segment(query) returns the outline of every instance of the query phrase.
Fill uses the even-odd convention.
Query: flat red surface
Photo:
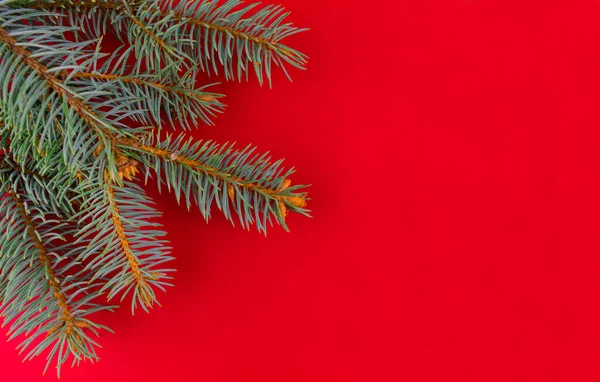
[[[198,211],[186,212],[169,195],[157,196],[177,259],[176,287],[159,297],[164,307],[132,317],[127,308],[103,320],[117,332],[102,336],[101,363],[65,370],[63,381],[274,381],[597,381],[600,377],[600,152],[600,5],[595,1],[504,1],[454,0],[436,1],[282,0],[292,12],[292,20],[313,30],[288,41],[311,56],[308,72],[293,71],[293,85],[278,77],[273,91],[250,84],[220,86],[228,95],[228,112],[217,120],[218,127],[200,129],[196,136],[256,144],[298,168],[295,183],[311,183],[313,219],[290,216],[291,234],[273,228],[267,238],[232,227],[219,215],[207,225]],[[40,381],[43,359],[22,366],[13,344],[0,344],[1,380]],[[52,372],[42,380],[55,380]]]

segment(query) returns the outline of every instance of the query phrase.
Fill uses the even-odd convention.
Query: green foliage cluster
[[[226,80],[247,80],[251,75],[270,85],[274,66],[281,68],[289,77],[286,67],[304,68],[308,57],[281,42],[286,38],[303,30],[287,22],[287,14],[280,6],[243,5],[242,1],[176,0],[0,0],[0,196],[0,312],[11,338],[26,338],[19,346],[26,359],[47,353],[47,368],[54,364],[59,372],[63,363],[97,359],[95,338],[101,330],[111,330],[95,322],[94,313],[114,310],[112,298],[132,297],[132,313],[141,308],[147,311],[157,303],[156,292],[170,285],[173,270],[169,268],[170,247],[156,219],[160,214],[135,179],[154,180],[160,189],[167,189],[189,208],[195,204],[208,220],[215,206],[231,221],[248,230],[253,225],[262,233],[271,225],[285,225],[289,211],[307,215],[305,186],[292,186],[289,177],[293,172],[268,155],[257,153],[253,147],[238,149],[228,144],[194,140],[181,133],[161,133],[162,127],[189,130],[203,124],[212,124],[215,115],[223,111],[222,96],[199,84],[199,78],[221,74]],[[108,36],[119,44],[109,50],[103,45]]]

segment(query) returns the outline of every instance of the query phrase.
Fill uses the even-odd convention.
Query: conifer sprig
[[[246,5],[237,0],[212,1],[104,0],[0,0],[0,231],[0,313],[9,329],[10,339],[22,337],[19,347],[27,360],[46,352],[49,366],[54,364],[59,372],[66,361],[98,360],[96,336],[107,328],[95,322],[95,312],[113,310],[109,300],[131,298],[132,313],[139,309],[147,311],[158,304],[158,292],[171,285],[173,273],[169,243],[157,220],[160,214],[138,183],[142,179],[156,181],[160,191],[166,188],[189,208],[194,203],[208,220],[216,207],[231,222],[266,233],[269,226],[280,225],[287,230],[287,215],[292,212],[308,216],[306,187],[290,183],[294,170],[249,146],[242,149],[209,141],[198,141],[172,132],[179,127],[186,130],[213,123],[224,110],[222,98],[213,85],[202,83],[203,74],[223,74],[226,80],[247,78],[253,71],[260,83],[271,82],[273,66],[303,68],[308,58],[282,42],[286,38],[303,30],[285,21],[288,15],[280,6]],[[105,43],[110,32],[117,38],[118,47],[107,49]],[[173,130],[167,135],[163,130],[165,126]]]
[[[93,38],[106,33],[106,28],[110,28],[123,42],[135,46],[137,56],[142,58],[148,67],[159,68],[161,62],[179,62],[184,66],[186,60],[199,64],[206,73],[218,73],[222,70],[227,80],[248,78],[250,72],[254,72],[261,85],[265,79],[271,84],[273,66],[279,66],[290,80],[286,65],[303,69],[309,60],[307,56],[283,43],[286,38],[307,30],[286,22],[289,13],[279,6],[268,6],[260,7],[258,2],[241,7],[245,2],[239,0],[217,1],[139,0],[135,1],[117,0],[18,0],[13,3],[17,6],[61,12],[69,17],[55,19],[57,24],[80,25],[87,33],[84,37]],[[104,24],[90,24],[100,17]],[[136,69],[141,70],[141,66],[136,64]]]
[[[72,354],[74,364],[84,360],[98,360],[95,348],[99,346],[89,334],[98,334],[98,330],[111,330],[90,320],[88,316],[100,310],[112,311],[114,307],[98,303],[101,297],[100,286],[92,283],[84,277],[74,277],[68,273],[71,269],[78,266],[76,262],[64,257],[64,252],[69,251],[70,244],[65,243],[65,235],[72,233],[70,224],[49,218],[39,207],[27,207],[27,198],[11,188],[8,194],[0,203],[0,228],[3,234],[0,240],[0,269],[2,277],[0,281],[0,296],[2,303],[0,314],[6,324],[10,325],[9,335],[11,340],[26,333],[27,337],[18,347],[21,353],[26,352],[26,360],[38,355],[49,348],[47,368],[55,361],[60,376],[60,367]]]
[[[275,222],[280,223],[287,231],[286,218],[289,211],[297,212],[305,215],[309,213],[305,208],[307,203],[306,194],[298,191],[304,186],[291,186],[290,177],[294,171],[283,169],[282,160],[272,162],[268,154],[256,154],[254,148],[249,146],[241,150],[235,150],[233,146],[228,144],[222,145],[209,141],[205,142],[188,139],[183,134],[175,138],[170,137],[158,142],[139,143],[124,141],[122,147],[134,149],[140,154],[135,158],[145,164],[147,180],[155,175],[159,190],[165,185],[174,194],[179,202],[184,197],[188,209],[194,202],[208,221],[212,207],[216,205],[228,219],[234,222],[234,214],[238,217],[241,227],[248,229],[255,223],[260,232],[266,232],[267,228]]]
[[[187,76],[183,76],[176,81],[169,81],[166,76],[156,75],[117,74],[107,71],[81,72],[74,75],[74,85],[83,88],[95,89],[99,91],[104,91],[105,95],[98,98],[106,106],[114,110],[121,106],[118,112],[131,119],[146,125],[154,125],[160,128],[165,123],[172,127],[179,126],[187,130],[197,128],[200,122],[208,125],[214,125],[213,118],[218,114],[222,113],[224,106],[220,101],[224,96],[217,93],[206,91],[210,86],[196,87],[193,82],[196,77],[193,73]],[[136,101],[123,105],[119,103],[119,99],[130,98]],[[118,95],[114,101],[114,94]]]
[[[102,289],[108,291],[108,300],[122,292],[122,299],[133,292],[132,314],[138,305],[147,312],[157,301],[153,287],[162,290],[169,285],[170,275],[173,271],[162,266],[173,259],[169,254],[170,249],[165,237],[165,232],[155,229],[161,226],[155,221],[160,215],[152,206],[152,202],[138,185],[127,181],[121,187],[108,178],[105,184],[86,195],[86,200],[72,220],[79,222],[80,227],[78,237],[75,243],[84,248],[77,256],[78,261],[87,264],[86,269],[95,270],[93,278],[107,279]]]
[[[0,159],[0,183],[6,185],[12,189],[17,189],[26,195],[35,205],[42,206],[54,215],[63,218],[73,215],[78,207],[78,196],[73,190],[76,186],[76,182],[67,171],[60,172],[55,172],[52,177],[46,177],[41,175],[34,170],[20,164],[14,160],[9,153],[5,152]],[[65,188],[64,184],[71,185]],[[55,168],[60,168],[58,163]],[[32,161],[26,161],[28,164]]]

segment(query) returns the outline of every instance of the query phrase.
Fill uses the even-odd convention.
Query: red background
[[[132,317],[126,308],[104,320],[117,334],[102,336],[101,363],[64,371],[63,381],[502,381],[597,380],[600,376],[599,231],[600,199],[598,123],[600,118],[600,5],[595,1],[440,0],[436,1],[283,0],[296,23],[313,29],[288,41],[311,56],[308,72],[293,71],[294,84],[278,77],[273,91],[252,84],[226,84],[219,88],[228,94],[228,109],[213,128],[202,128],[196,136],[256,144],[298,167],[295,183],[311,183],[313,219],[290,216],[291,235],[275,228],[267,238],[232,227],[219,215],[206,225],[199,212],[177,207],[170,195],[158,197],[177,260],[176,286],[160,297],[164,307]],[[1,373],[4,380],[41,381],[42,358],[23,366],[12,344],[0,344]]]

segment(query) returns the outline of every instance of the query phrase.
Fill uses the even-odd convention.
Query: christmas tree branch
[[[72,220],[80,222],[79,233],[76,243],[85,249],[78,255],[78,260],[87,264],[86,268],[94,270],[94,279],[107,279],[102,290],[107,290],[109,300],[122,292],[122,300],[133,291],[132,314],[138,305],[147,312],[157,301],[153,288],[163,289],[170,284],[166,281],[173,270],[161,268],[162,264],[172,260],[167,243],[164,239],[165,232],[153,229],[161,225],[150,221],[161,215],[151,206],[151,201],[139,186],[126,180],[122,186],[114,183],[108,176],[103,186],[95,189],[83,191],[85,201],[82,205],[81,210]],[[135,173],[131,166],[123,171],[127,174]]]
[[[184,89],[171,85],[166,85],[156,81],[151,81],[146,79],[133,76],[128,76],[104,73],[100,73],[80,72],[73,75],[73,78],[80,79],[93,79],[103,81],[118,81],[124,83],[133,83],[142,86],[154,87],[166,92],[172,92],[183,96],[187,96],[205,102],[212,102],[218,97],[222,95],[206,94],[197,94],[189,90]]]
[[[72,355],[75,362],[98,359],[95,349],[97,345],[88,335],[87,330],[97,334],[97,329],[108,329],[91,321],[84,317],[98,310],[112,310],[112,307],[98,306],[92,302],[100,296],[94,290],[95,286],[87,281],[65,276],[65,272],[74,265],[59,265],[60,259],[54,262],[52,258],[65,249],[65,245],[57,245],[56,241],[65,241],[58,232],[63,224],[45,218],[44,213],[38,208],[28,209],[25,205],[26,196],[19,194],[4,183],[3,188],[9,192],[9,197],[5,199],[0,207],[0,213],[5,218],[0,221],[0,227],[4,233],[0,240],[3,255],[0,259],[1,281],[0,294],[2,298],[1,311],[5,324],[10,323],[11,327],[8,333],[11,339],[24,334],[28,337],[18,347],[23,353],[30,345],[35,344],[26,356],[26,360],[40,354],[46,349],[51,348],[46,368],[56,359],[58,374],[63,363]],[[45,338],[38,340],[44,334]]]
[[[58,326],[51,329],[51,331],[54,331],[65,324],[69,333],[72,332],[74,326],[85,327],[87,326],[76,321],[68,304],[67,299],[60,286],[60,283],[54,270],[46,248],[41,241],[38,235],[34,224],[30,216],[27,212],[23,203],[14,191],[10,191],[10,195],[18,211],[24,222],[29,239],[38,252],[38,260],[43,267],[47,276],[48,283],[52,291],[52,295],[55,299],[59,307],[59,317],[61,322]]]
[[[252,146],[237,150],[231,145],[164,135],[160,129],[166,124],[187,129],[198,126],[198,119],[210,125],[215,114],[222,111],[221,96],[196,85],[201,71],[209,74],[224,71],[225,79],[242,79],[254,71],[260,83],[271,78],[273,64],[286,72],[286,65],[304,68],[308,57],[281,43],[285,38],[302,31],[286,21],[287,15],[280,6],[243,5],[243,1],[176,0],[0,0],[0,192],[6,193],[0,200],[0,311],[11,337],[26,336],[19,347],[27,360],[48,350],[47,369],[54,361],[60,374],[61,366],[72,356],[74,365],[85,359],[95,360],[97,344],[89,335],[106,328],[87,319],[97,311],[113,309],[105,299],[132,297],[132,314],[138,307],[147,311],[157,303],[157,293],[169,286],[174,270],[166,267],[172,259],[169,244],[157,220],[160,215],[153,202],[133,180],[140,171],[148,179],[155,176],[159,189],[166,187],[189,207],[194,202],[207,220],[216,206],[230,222],[238,219],[243,229],[255,225],[261,233],[277,223],[287,230],[286,217],[290,211],[308,216],[306,186],[292,185],[290,177],[295,171],[283,167],[283,160],[273,161],[267,153],[258,155]],[[108,30],[118,37],[120,46],[106,53],[101,53]]]
[[[126,258],[136,286],[136,291],[140,298],[139,299],[144,308],[152,308],[155,298],[146,280],[147,275],[144,275],[140,270],[140,263],[133,253],[119,212],[119,207],[116,201],[114,187],[111,180],[107,176],[106,185],[107,197],[110,207],[112,217],[117,237],[119,241],[122,251]]]
[[[258,9],[258,3],[253,3],[238,10],[244,1],[229,0],[221,4],[214,1],[199,0],[183,2],[169,0],[161,5],[157,2],[148,7],[146,13],[159,12],[165,18],[171,18],[181,26],[182,34],[195,36],[194,43],[178,43],[178,48],[202,64],[208,73],[211,65],[216,75],[218,72],[216,63],[221,62],[226,79],[242,79],[243,73],[247,76],[252,65],[261,85],[265,76],[271,86],[271,67],[273,63],[281,67],[287,77],[291,79],[285,68],[284,62],[302,70],[307,62],[307,56],[281,43],[284,38],[306,30],[294,27],[289,23],[283,23],[288,15],[280,6],[268,6]],[[234,56],[237,56],[236,70],[234,68]]]
[[[14,160],[14,158],[9,158],[9,153],[4,153],[3,158],[4,160],[0,162],[0,169],[7,169],[19,174],[22,176],[30,176],[35,178],[46,183],[47,179],[45,177],[36,172],[26,168],[18,166],[17,165]]]
[[[159,186],[164,181],[170,190],[174,191],[179,201],[181,194],[184,194],[189,208],[191,196],[207,219],[210,217],[210,207],[214,203],[222,210],[227,218],[232,220],[231,209],[238,215],[242,227],[247,228],[256,222],[259,231],[266,232],[267,224],[272,218],[287,229],[286,218],[289,210],[307,215],[306,204],[306,193],[296,192],[305,186],[292,186],[289,177],[294,170],[284,171],[281,167],[282,160],[271,164],[269,157],[253,155],[254,150],[249,147],[241,151],[234,151],[231,146],[199,142],[187,141],[181,136],[174,140],[170,138],[156,144],[144,144],[129,140],[121,140],[120,144],[123,149],[133,149],[132,154],[149,169],[154,169]]]
[[[11,184],[13,188],[25,193],[36,205],[41,205],[58,216],[63,217],[67,217],[75,213],[79,205],[78,195],[68,188],[61,190],[56,187],[56,180],[60,180],[59,184],[69,183],[65,176],[52,179],[16,162],[10,153],[5,152],[0,159],[0,180],[2,183]]]
[[[260,37],[258,28],[249,31],[240,29],[220,23],[215,16],[211,17],[208,11],[206,18],[212,21],[207,21],[202,17],[198,16],[192,17],[187,13],[191,11],[199,11],[200,7],[211,7],[214,12],[216,8],[216,2],[204,1],[189,1],[178,8],[179,1],[168,0],[166,6],[155,9],[161,16],[171,18],[181,22],[224,33],[264,47],[266,49],[272,50],[296,60],[305,63],[303,57],[293,50],[277,41],[276,35],[269,38]],[[135,9],[139,8],[148,9],[154,5],[152,1],[138,1],[96,0],[51,0],[47,1],[32,1],[22,5],[34,9],[75,9],[80,10],[85,9],[114,10],[126,11],[128,5]],[[164,47],[168,46],[166,42],[160,39],[151,31],[147,29],[146,25],[130,14],[133,22],[143,29],[156,43]],[[244,2],[235,0],[227,2],[224,6],[229,11]],[[256,7],[259,3],[254,3],[239,13],[245,13]]]
[[[130,111],[129,118],[136,118],[147,124],[157,124],[160,128],[164,118],[162,114],[165,113],[171,126],[175,126],[175,121],[186,130],[198,126],[195,122],[198,118],[208,125],[213,125],[212,119],[216,114],[222,112],[224,106],[219,100],[225,96],[221,94],[205,91],[206,87],[196,88],[194,83],[195,75],[191,74],[180,79],[176,82],[170,81],[168,76],[154,76],[130,74],[128,75],[94,71],[92,72],[79,72],[73,75],[73,80],[92,81],[91,85],[96,89],[103,90],[110,90],[109,94],[117,93],[126,96],[135,97],[139,101],[127,106],[124,110]]]
[[[129,45],[135,49],[137,59],[135,63],[136,72],[140,72],[142,67],[141,65],[143,61],[147,68],[153,70],[160,70],[166,63],[167,65],[178,64],[189,59],[184,53],[176,48],[174,44],[170,44],[164,39],[178,39],[183,38],[176,31],[170,28],[163,28],[160,23],[155,23],[156,19],[144,17],[138,11],[143,8],[142,2],[138,4],[134,3],[130,4],[124,1],[124,6],[121,10],[131,22],[134,28],[125,29]],[[177,77],[177,72],[180,67],[174,67],[173,77]],[[140,31],[143,33],[136,33]]]
[[[66,88],[63,82],[57,76],[50,72],[48,68],[35,58],[31,52],[21,46],[16,39],[11,36],[7,30],[0,27],[0,42],[7,46],[10,51],[20,57],[21,61],[28,66],[42,78],[46,81],[50,88],[60,95],[64,97],[69,105],[80,116],[102,137],[104,136],[103,128],[99,124],[99,118],[90,107]]]
[[[24,25],[13,28],[21,40],[20,42],[0,23],[0,54],[4,55],[0,65],[0,81],[4,77],[17,87],[27,80],[27,85],[21,87],[18,93],[5,97],[4,113],[12,116],[11,128],[18,128],[17,136],[27,136],[31,137],[39,135],[47,138],[46,146],[42,146],[41,154],[33,152],[34,157],[43,156],[49,149],[57,149],[55,134],[59,134],[69,150],[63,151],[66,163],[75,174],[81,171],[81,149],[94,145],[85,126],[89,127],[97,139],[96,146],[101,143],[107,157],[110,158],[111,146],[115,140],[114,136],[118,131],[100,117],[96,111],[75,92],[67,87],[55,73],[63,71],[61,66],[49,68],[41,61],[40,56],[53,63],[56,59],[55,55],[65,55],[61,48],[52,46],[41,48],[36,52],[29,51],[26,46],[39,46],[39,42],[33,44],[26,38],[48,39],[48,42],[55,41],[55,31],[51,29],[30,30]],[[37,101],[38,97],[46,97],[45,108],[35,109],[35,102],[31,102],[30,98]],[[19,76],[11,76],[17,67],[18,72],[29,72],[35,77]],[[21,148],[26,153],[14,151],[21,158],[32,149],[26,146]],[[116,174],[114,164],[109,158],[107,165],[112,174]],[[55,132],[57,117],[63,122],[60,131]],[[24,91],[29,91],[28,97],[18,98],[14,96],[25,96]],[[0,11],[0,21],[3,19],[3,12]],[[20,109],[25,111],[15,112]]]
[[[281,189],[275,189],[263,187],[256,182],[248,181],[231,175],[231,174],[223,172],[214,167],[208,166],[201,162],[179,155],[175,152],[159,149],[152,147],[138,144],[134,142],[130,142],[131,146],[145,153],[183,165],[197,171],[201,172],[235,186],[247,189],[274,198],[281,202],[284,201],[294,206],[301,208],[306,206],[306,200],[301,196],[294,196],[284,195],[285,188]]]
[[[41,167],[39,162],[30,157],[17,159],[10,150],[10,145],[4,137],[0,137],[0,182],[10,184],[12,188],[26,194],[29,199],[37,205],[42,206],[57,216],[66,217],[71,216],[78,208],[80,203],[79,196],[75,193],[73,188],[77,181],[77,177],[73,177],[68,171],[59,171],[63,159],[44,157],[49,161]],[[0,116],[0,131],[6,127]],[[44,173],[39,172],[43,166]]]
[[[243,2],[238,0],[228,0],[221,4],[216,1],[202,0],[176,1],[170,0],[166,1],[150,0],[118,2],[114,0],[42,1],[16,1],[19,6],[40,9],[52,9],[69,12],[70,20],[78,21],[79,25],[85,25],[90,16],[90,12],[101,11],[110,12],[111,24],[117,35],[122,31],[132,30],[123,25],[129,21],[139,28],[144,28],[144,32],[154,44],[148,44],[145,40],[138,42],[130,35],[128,42],[138,50],[137,59],[143,59],[157,70],[161,57],[168,62],[172,56],[199,62],[206,72],[214,71],[218,75],[218,64],[224,69],[226,79],[242,79],[245,73],[246,79],[252,66],[260,83],[266,78],[271,84],[271,68],[273,64],[280,66],[289,79],[284,63],[303,69],[307,63],[308,57],[302,53],[282,43],[283,39],[306,30],[284,22],[288,15],[280,6],[266,6],[259,9],[257,2],[240,8]],[[153,24],[153,31],[147,28],[148,24]],[[161,20],[161,23],[152,23],[153,20]],[[80,12],[87,9],[88,13]],[[99,28],[85,28],[95,30]]]
[[[201,7],[207,5],[207,2],[196,1],[195,3],[181,4],[177,2],[170,0],[165,8],[169,10],[169,4],[174,10],[169,12],[161,11],[161,14],[166,17],[169,16],[179,21],[211,30],[224,33],[247,41],[278,53],[298,62],[305,65],[305,56],[296,54],[298,53],[277,41],[281,38],[275,34],[267,37],[260,37],[264,35],[262,28],[270,22],[274,15],[269,15],[269,18],[261,18],[261,29],[257,28],[251,28],[239,29],[239,27],[229,25],[221,20],[221,15],[243,3],[240,1],[231,1],[227,4],[223,5],[224,9],[220,10],[215,7],[211,15],[207,9],[204,17],[198,14],[193,17],[188,13],[192,11],[199,12]],[[241,14],[245,14],[258,5],[258,3],[253,3],[243,10],[237,11]],[[212,21],[205,21],[205,17]],[[236,14],[235,18],[240,18]]]

